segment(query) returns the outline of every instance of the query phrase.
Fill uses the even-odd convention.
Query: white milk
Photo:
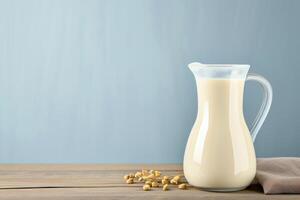
[[[249,185],[255,176],[256,168],[256,159],[251,137],[243,116],[243,100],[244,80],[240,79],[197,79],[198,101],[198,115],[188,141],[186,148],[184,159],[184,173],[189,183],[195,186],[210,190],[228,191],[241,189]]]

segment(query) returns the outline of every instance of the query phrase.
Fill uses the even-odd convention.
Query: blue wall
[[[299,91],[300,53],[300,1],[292,0],[251,0],[246,1],[234,0],[190,0],[186,1],[134,0],[81,1],[71,0],[34,0],[20,1],[1,0],[0,5],[0,162],[150,162],[181,162],[186,141],[196,115],[196,88],[192,74],[186,66],[189,62],[196,61],[211,63],[246,63],[252,66],[250,71],[260,73],[269,79],[274,88],[274,99],[271,111],[255,143],[257,156],[300,156],[300,96]],[[246,87],[245,102],[245,116],[249,122],[253,119],[260,103],[261,93],[258,86],[250,82]]]

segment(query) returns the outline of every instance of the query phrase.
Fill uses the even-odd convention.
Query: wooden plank
[[[170,175],[182,173],[181,166],[179,165],[72,165],[70,164],[64,165],[57,164],[55,165],[0,165],[0,188],[22,188],[45,187],[99,187],[120,186],[124,185],[123,175],[143,169],[156,169]]]
[[[89,171],[96,170],[135,170],[148,169],[169,170],[182,170],[182,165],[180,164],[0,164],[0,171],[54,171],[69,170],[78,171],[85,170]]]
[[[261,193],[255,191],[245,190],[240,192],[230,193],[217,193],[207,192],[195,189],[185,190],[178,190],[176,189],[164,192],[158,189],[153,191],[147,191],[149,192],[142,191],[140,187],[105,187],[101,188],[55,188],[33,189],[24,189],[22,190],[18,189],[0,190],[0,200],[24,200],[29,199],[33,200],[37,199],[46,200],[62,200],[62,199],[66,200],[70,199],[75,200],[85,200],[104,199],[108,200],[113,199],[131,199],[141,199],[145,200],[152,199],[169,199],[200,200],[204,199],[225,200],[254,200],[252,199],[259,200],[278,200],[282,199],[287,200],[299,200],[300,195],[265,195]]]
[[[155,188],[154,190],[146,192],[141,189],[141,184],[135,184],[129,185],[123,182],[123,175],[143,168],[148,169],[154,169],[161,170],[163,173],[171,175],[182,173],[182,169],[181,165],[129,165],[105,165],[99,164],[87,165],[59,164],[43,165],[45,164],[31,165],[0,165],[0,199],[16,200],[23,199],[52,199],[56,200],[65,199],[109,199],[169,199],[226,199],[253,199],[257,200],[264,199],[300,199],[300,195],[264,195],[259,187],[253,186],[243,191],[231,193],[217,193],[202,191],[196,188],[190,188],[187,190],[180,190],[173,186],[170,191],[164,191],[160,188]]]

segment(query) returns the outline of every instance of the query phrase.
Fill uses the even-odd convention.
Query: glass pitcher
[[[192,185],[206,190],[215,191],[237,191],[246,188],[252,181],[256,172],[256,158],[253,143],[269,111],[272,100],[272,88],[269,82],[260,75],[248,73],[250,65],[214,64],[192,63],[188,65],[195,77],[197,85],[198,101],[198,114],[188,140],[185,151],[184,160],[184,174],[188,182]],[[243,113],[243,101],[244,85],[246,80],[250,80],[257,81],[264,88],[264,95],[263,102],[250,131],[246,125]]]

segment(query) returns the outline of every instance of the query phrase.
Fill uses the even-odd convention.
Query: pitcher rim
[[[217,69],[215,68],[220,69],[249,69],[250,67],[250,65],[248,64],[206,64],[195,62],[191,62],[193,63],[188,64],[188,66],[190,69],[195,68],[204,68]]]

